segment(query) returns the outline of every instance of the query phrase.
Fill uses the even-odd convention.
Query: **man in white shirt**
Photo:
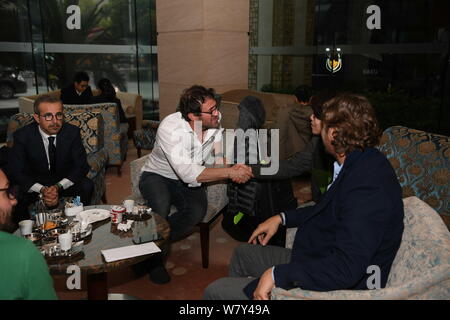
[[[167,219],[170,225],[172,242],[189,235],[206,214],[207,206],[206,190],[203,183],[229,179],[239,183],[244,183],[252,176],[250,168],[243,165],[236,165],[232,167],[208,168],[204,164],[213,164],[214,156],[213,151],[217,149],[222,137],[222,129],[220,129],[220,114],[214,90],[195,85],[185,90],[180,99],[178,111],[166,117],[161,123],[158,128],[155,145],[143,168],[139,184],[139,189],[153,211]],[[160,274],[154,277],[150,272],[150,277],[154,282],[163,283],[171,280],[160,267]],[[170,208],[173,204],[178,210],[169,216]],[[168,281],[161,281],[155,278],[164,278]],[[222,157],[219,153],[214,157]]]

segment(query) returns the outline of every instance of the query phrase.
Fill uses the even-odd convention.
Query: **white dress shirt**
[[[166,117],[160,124],[158,128],[155,145],[153,149],[141,171],[153,172],[170,179],[181,180],[190,187],[197,187],[202,184],[197,181],[197,177],[202,173],[205,168],[204,163],[214,163],[213,148],[217,145],[214,143],[221,143],[222,139],[222,129],[208,129],[203,136],[203,142],[200,141],[197,135],[186,120],[182,116],[180,112],[176,112]]]
[[[50,171],[50,167],[49,152],[48,153],[49,146],[49,142],[48,138],[50,137],[54,137],[54,144],[56,148],[57,135],[49,135],[47,134],[38,126],[39,131],[41,135],[44,146],[48,164],[48,168]],[[68,188],[74,184],[73,182],[66,178],[64,178],[58,182],[62,185],[63,189],[67,189]],[[39,193],[43,186],[39,183],[35,183],[29,190],[28,192],[35,192]]]

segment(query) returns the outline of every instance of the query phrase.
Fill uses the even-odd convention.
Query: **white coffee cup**
[[[132,200],[128,199],[123,202],[124,207],[125,205],[126,211],[127,213],[131,213],[133,212],[134,204],[134,200]]]
[[[72,233],[68,232],[70,233],[59,234],[58,239],[60,246],[61,250],[66,251],[71,249],[72,245]]]
[[[19,222],[19,226],[21,234],[24,236],[32,233],[33,220],[23,220]]]

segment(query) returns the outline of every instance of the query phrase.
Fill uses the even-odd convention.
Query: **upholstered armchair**
[[[369,299],[450,299],[450,233],[437,212],[427,204],[416,197],[410,197],[403,200],[405,213],[404,222],[405,227],[401,244],[391,268],[386,287],[382,289],[368,290],[339,290],[327,292],[321,292],[305,290],[298,288],[287,290],[279,288],[274,288],[271,293],[271,298],[275,300],[291,300],[298,299],[305,300],[358,299],[362,300]]]
[[[66,114],[65,121],[80,128],[80,135],[87,154],[87,160],[90,167],[90,170],[87,176],[94,182],[94,192],[91,201],[92,204],[99,204],[102,200],[106,203],[105,193],[106,189],[105,179],[106,167],[108,159],[108,154],[104,146],[104,122],[101,114],[88,112],[78,113]],[[18,129],[34,121],[33,115],[28,113],[18,113],[11,117],[8,124],[7,135],[7,146],[12,147],[14,142],[13,139],[13,133]]]
[[[450,230],[450,199],[449,195],[450,179],[450,139],[446,136],[430,133],[401,126],[394,126],[385,130],[381,139],[379,150],[384,153],[393,166],[403,191],[403,197],[416,196],[425,202],[440,214],[446,225]]]
[[[142,156],[141,149],[148,150],[152,150],[156,139],[156,133],[160,122],[151,120],[146,120],[143,125],[141,129],[138,129],[133,132],[133,141],[137,150],[138,159]]]
[[[201,250],[202,258],[202,264],[203,268],[207,268],[209,264],[209,233],[212,223],[219,217],[222,210],[228,203],[226,192],[227,185],[224,183],[212,183],[207,185],[207,193],[208,209],[203,221],[198,224],[200,231]],[[130,163],[131,179],[132,195],[126,198],[138,201],[143,201],[143,199],[139,189],[139,181],[141,174],[141,170],[148,156],[147,155],[135,160]]]
[[[138,94],[129,92],[122,92],[120,91],[116,93],[117,98],[121,101],[121,104],[127,118],[136,118],[136,129],[142,129],[143,111],[142,96]],[[18,97],[19,108],[19,112],[33,113],[33,107],[34,101],[40,94],[38,95],[24,96]],[[60,89],[48,92],[44,94],[49,94],[60,98]],[[92,90],[94,96],[100,94],[99,90]]]
[[[378,149],[386,155],[387,159],[391,162],[403,191],[405,216],[404,220],[405,228],[401,245],[391,269],[386,289],[363,291],[342,290],[330,292],[316,292],[298,289],[286,290],[275,288],[272,292],[272,299],[431,299],[450,299],[450,234],[448,230],[450,226],[449,199],[448,195],[449,185],[449,168],[450,146],[448,137],[400,126],[396,126],[385,129]],[[291,228],[287,230],[286,247],[291,248],[298,228]]]
[[[105,146],[109,156],[108,165],[111,166],[117,167],[119,177],[121,173],[121,167],[126,158],[128,147],[128,138],[127,134],[128,130],[128,124],[121,124],[119,120],[119,115],[116,103],[96,103],[98,104],[74,105],[64,105],[65,114],[68,114],[76,112],[83,112],[87,111],[102,114],[105,124]]]

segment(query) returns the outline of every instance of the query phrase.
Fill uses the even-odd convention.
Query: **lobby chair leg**
[[[118,165],[117,168],[117,173],[118,177],[121,177],[121,165]]]
[[[102,196],[101,201],[102,199],[103,204],[107,204],[106,193],[106,191]]]
[[[141,148],[137,148],[137,152],[138,158],[141,158],[142,153],[141,152]]]
[[[208,268],[209,264],[209,224],[207,223],[202,223],[204,222],[200,223],[199,222],[200,232],[201,252],[202,256],[202,264],[203,268]]]

